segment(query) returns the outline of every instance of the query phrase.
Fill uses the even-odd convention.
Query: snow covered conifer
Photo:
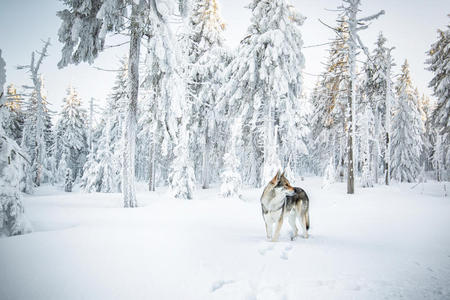
[[[252,174],[248,177],[249,182],[260,186],[270,180],[263,175],[269,173],[263,170],[270,168],[269,161],[269,148],[272,143],[271,139],[276,136],[274,125],[278,125],[278,138],[275,142],[278,149],[277,155],[282,163],[287,162],[289,158],[291,143],[297,133],[295,129],[293,115],[296,109],[302,109],[295,106],[302,92],[302,72],[304,65],[304,57],[301,49],[303,44],[299,27],[303,24],[304,18],[285,0],[253,0],[249,5],[252,15],[251,24],[247,31],[246,37],[241,41],[235,58],[228,67],[224,79],[226,83],[223,90],[223,99],[227,99],[231,113],[242,118],[245,129],[243,139],[247,149],[242,153],[247,153],[246,157],[242,157],[243,174]],[[250,108],[245,111],[244,106]]]
[[[371,16],[360,18],[356,17],[360,11],[360,0],[343,0],[343,4],[340,8],[348,24],[348,38],[346,42],[348,46],[348,60],[349,76],[348,101],[347,105],[348,113],[347,150],[348,159],[347,160],[347,194],[354,194],[355,153],[356,131],[356,94],[357,88],[356,67],[357,49],[360,48],[368,54],[366,47],[362,43],[357,31],[365,29],[368,27],[367,22],[375,19],[384,14],[383,10]]]
[[[99,0],[94,3],[90,1],[66,0],[65,5],[69,7],[56,14],[63,20],[58,33],[59,41],[64,43],[61,61],[57,64],[61,68],[73,63],[77,64],[81,62],[93,63],[100,52],[104,50],[107,33],[126,33],[129,37],[128,68],[127,78],[128,86],[126,108],[124,112],[122,167],[122,190],[124,207],[137,207],[135,187],[135,156],[137,121],[137,107],[139,88],[139,67],[140,47],[142,38],[148,34],[147,26],[153,26],[152,18],[165,23],[167,19],[160,10],[162,6],[168,11],[179,11],[183,9],[185,0],[167,1],[160,7],[155,0],[124,1],[120,0]]]
[[[193,169],[192,163],[189,159],[189,153],[188,149],[189,147],[188,136],[186,128],[186,120],[180,124],[178,131],[177,140],[175,145],[174,152],[174,159],[171,166],[172,170],[171,174],[170,183],[171,189],[174,197],[180,199],[184,199],[189,200],[193,199],[193,194],[195,187],[195,177]]]
[[[437,99],[437,106],[433,113],[432,117],[434,125],[443,137],[443,143],[441,143],[441,150],[443,154],[444,164],[443,166],[447,166],[447,171],[449,171],[448,165],[450,164],[450,151],[449,147],[450,143],[450,74],[449,70],[450,60],[450,25],[447,25],[447,30],[438,30],[438,39],[431,47],[428,53],[429,57],[425,63],[429,65],[428,70],[433,72],[434,76],[428,85],[433,89],[433,94]],[[450,172],[446,175],[450,176]]]
[[[20,172],[23,162],[20,154],[21,150],[15,141],[7,137],[2,122],[0,122],[0,237],[16,235],[30,232],[31,228],[24,214],[24,209],[21,198],[20,189]],[[4,86],[6,79],[5,62],[1,55],[2,53],[0,48],[0,120],[4,120],[9,112],[5,104],[6,100],[4,93]]]
[[[81,101],[75,89],[71,86],[67,90],[67,94],[63,101],[64,102],[57,127],[59,132],[57,138],[59,139],[58,143],[60,146],[62,152],[67,154],[66,159],[66,166],[71,169],[71,174],[74,180],[81,177],[83,173],[83,166],[85,162],[88,151],[87,138],[87,131],[86,112],[81,106]]]
[[[314,90],[311,100],[313,108],[312,118],[311,120],[314,146],[313,151],[313,156],[317,158],[318,168],[322,171],[330,165],[328,157],[333,159],[332,163],[338,171],[333,173],[338,177],[340,181],[344,181],[345,165],[345,159],[347,144],[345,137],[346,127],[346,114],[347,92],[349,87],[348,54],[348,47],[347,43],[348,35],[348,26],[344,19],[340,19],[336,29],[339,33],[339,37],[335,38],[332,42],[329,52],[328,61],[326,65],[326,69],[321,75]]]
[[[241,130],[242,126],[241,121],[238,117],[233,123],[231,133],[231,142],[229,146],[228,150],[224,157],[224,169],[222,175],[222,184],[220,189],[222,196],[226,197],[230,197],[239,196],[242,181],[240,173],[240,163],[239,158],[237,154],[237,147],[241,148]]]
[[[213,152],[213,145],[217,143],[215,139],[219,136],[215,131],[217,128],[212,109],[217,101],[217,93],[220,85],[217,84],[221,74],[221,69],[228,58],[223,48],[223,33],[225,26],[220,17],[218,5],[216,0],[193,0],[185,31],[180,38],[181,50],[186,61],[183,67],[184,75],[187,85],[187,103],[192,103],[193,109],[189,127],[192,132],[190,143],[191,156],[194,161],[202,182],[202,188],[208,188],[211,177],[210,171],[214,167]]]
[[[392,123],[393,132],[392,133],[392,168],[391,177],[402,182],[414,182],[419,174],[421,170],[420,156],[423,145],[423,134],[424,126],[422,120],[418,102],[419,100],[414,91],[412,85],[407,60],[402,66],[402,71],[396,86],[397,104],[395,108]]]
[[[6,96],[6,105],[9,109],[9,117],[2,121],[6,122],[5,128],[7,136],[15,140],[19,144],[20,144],[22,137],[23,128],[25,116],[23,109],[23,98],[17,92],[17,90],[14,85],[10,84],[7,88],[5,98]]]
[[[147,53],[145,59],[145,73],[142,85],[143,89],[143,95],[140,108],[140,114],[138,122],[138,138],[139,152],[138,157],[141,167],[137,170],[144,175],[148,175],[149,190],[153,192],[156,188],[156,175],[162,171],[157,170],[162,161],[168,154],[168,146],[171,141],[166,129],[168,121],[174,85],[173,78],[174,69],[176,66],[173,42],[170,38],[171,35],[166,24],[159,22],[153,27],[153,31],[147,45]]]

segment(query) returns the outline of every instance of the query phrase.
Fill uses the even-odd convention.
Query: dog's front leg
[[[270,240],[272,238],[272,234],[273,222],[270,216],[270,214],[268,211],[267,213],[263,213],[264,223],[265,221],[266,235],[268,240]]]
[[[277,212],[273,212],[272,215],[273,220],[278,220],[277,223],[275,233],[272,239],[272,242],[274,242],[278,241],[279,236],[280,232],[283,222],[283,212],[284,211],[280,210]]]

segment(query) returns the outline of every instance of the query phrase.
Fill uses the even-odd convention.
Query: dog
[[[292,187],[284,174],[278,171],[274,178],[268,183],[264,190],[260,200],[261,204],[263,218],[265,223],[267,238],[273,242],[278,240],[280,231],[283,223],[283,218],[285,214],[289,214],[289,223],[292,228],[292,233],[291,240],[294,240],[298,234],[298,229],[296,225],[296,219],[298,218],[302,228],[304,238],[308,238],[308,231],[310,227],[309,206],[309,199],[305,191],[298,187]],[[275,233],[272,235],[273,225],[276,223]]]

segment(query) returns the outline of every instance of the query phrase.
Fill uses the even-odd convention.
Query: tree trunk
[[[149,191],[155,191],[156,186],[155,179],[155,170],[156,148],[155,137],[157,134],[158,130],[155,131],[157,132],[153,135],[150,148],[150,153],[149,158],[150,162],[149,169]]]
[[[391,166],[390,155],[390,143],[391,121],[391,102],[390,98],[391,82],[390,76],[391,66],[391,60],[390,51],[393,49],[390,49],[387,56],[388,62],[387,72],[386,97],[386,110],[385,114],[386,130],[386,138],[385,161],[385,184],[388,185],[390,184],[390,178],[391,174],[390,170]]]
[[[205,144],[203,153],[202,166],[202,188],[204,189],[208,189],[209,187],[209,160],[210,144],[210,140],[208,136],[209,135],[208,124],[206,126],[205,134],[204,139],[205,137]]]
[[[353,124],[352,126],[353,118],[353,113],[351,108],[352,106],[352,96],[350,91],[349,100],[349,105],[350,109],[349,120],[348,141],[348,162],[347,183],[347,193],[350,194],[354,194],[354,171],[353,150]],[[352,80],[350,81],[350,88],[353,84]],[[352,90],[351,87],[350,90]]]
[[[135,187],[135,149],[136,145],[137,113],[137,103],[139,83],[139,59],[141,36],[139,30],[139,25],[138,14],[144,1],[140,0],[139,3],[139,7],[134,3],[132,4],[132,8],[130,24],[130,42],[128,68],[128,104],[125,113],[125,120],[123,128],[123,153],[122,190],[124,207],[137,207]]]

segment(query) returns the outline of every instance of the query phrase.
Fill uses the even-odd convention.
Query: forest
[[[26,60],[29,64],[17,66],[27,78],[28,85],[19,86],[9,81],[0,44],[0,234],[1,257],[5,258],[19,247],[7,242],[12,236],[58,230],[80,226],[84,236],[90,236],[85,226],[112,214],[120,224],[146,219],[146,209],[172,210],[176,218],[188,218],[176,226],[192,226],[193,232],[210,226],[230,213],[233,217],[242,209],[250,221],[235,220],[240,226],[251,230],[253,239],[258,235],[259,258],[275,250],[266,244],[260,219],[259,198],[263,189],[279,170],[310,193],[312,219],[325,219],[338,202],[337,212],[362,211],[371,217],[372,197],[383,197],[381,218],[394,222],[387,200],[394,202],[392,210],[402,214],[405,207],[415,207],[421,212],[422,200],[439,202],[427,216],[444,227],[423,229],[426,235],[436,229],[441,234],[450,214],[447,189],[450,178],[450,25],[436,30],[435,41],[423,56],[424,68],[433,75],[427,85],[433,91],[430,95],[416,87],[407,57],[395,62],[396,40],[388,40],[389,32],[379,32],[375,45],[365,44],[359,33],[368,29],[375,30],[386,11],[367,12],[361,10],[361,0],[338,0],[332,8],[336,18],[333,24],[323,23],[323,30],[332,30],[334,38],[323,45],[327,50],[320,73],[314,76],[314,88],[310,93],[304,89],[306,56],[301,32],[305,19],[298,7],[285,0],[249,0],[250,24],[237,47],[232,49],[225,44],[226,20],[222,19],[219,8],[227,1],[211,0],[63,0],[65,9],[54,12],[60,20],[57,43],[62,45],[58,67],[62,69],[84,63],[92,64],[120,35],[127,54],[116,61],[115,80],[108,97],[99,105],[92,99],[82,99],[76,87],[68,83],[62,107],[50,107],[42,67],[46,62],[51,39],[42,41]],[[404,286],[405,296],[443,298],[450,295],[448,285],[450,239],[444,237],[439,252],[447,254],[436,263],[441,266],[437,289],[426,282],[424,287]],[[221,299],[278,299],[260,292],[254,284],[229,278],[240,272],[232,262],[230,269],[222,272],[225,277],[211,284],[212,291],[239,284]],[[42,299],[118,298],[133,294],[135,299],[149,299],[146,294],[111,293],[105,289],[92,294],[41,294]],[[153,293],[158,299],[177,298],[177,292],[187,291],[188,299],[211,298],[182,286],[169,295]],[[391,285],[385,294],[361,294],[362,298],[397,297],[396,288]],[[136,208],[136,212],[122,210],[100,214],[92,208],[100,207]],[[151,231],[155,236],[169,221],[160,215]],[[285,288],[280,299],[295,299],[301,291]],[[310,285],[307,295],[318,298],[334,297],[329,292],[316,294]],[[33,294],[7,294],[5,299],[25,299]],[[186,247],[183,236],[169,226],[168,230]],[[416,226],[417,222],[409,220],[397,236],[404,236],[409,225]],[[281,250],[281,259],[286,261],[292,245]],[[78,205],[85,206],[86,215],[71,210]],[[162,250],[177,247],[177,243],[165,245],[161,236]],[[339,232],[323,230],[316,238]],[[225,221],[232,230],[240,231],[237,225]],[[117,227],[110,219],[101,226]],[[203,212],[213,211],[210,219],[204,219]],[[35,242],[24,239],[24,243],[33,249]],[[338,244],[324,242],[321,246],[339,247]],[[57,210],[58,205],[69,205],[65,211]],[[200,267],[183,265],[182,271]],[[337,298],[347,298],[349,294],[342,292]],[[0,270],[0,281],[8,276]],[[381,286],[368,279],[378,291]],[[128,235],[124,243],[134,244]],[[207,271],[198,282],[208,279]],[[56,212],[68,215],[65,221]],[[54,221],[44,226],[46,217]],[[95,251],[108,251],[99,245]],[[355,260],[371,261],[369,256]],[[322,224],[334,226],[329,219]],[[178,266],[170,265],[167,269],[176,270]],[[400,73],[392,71],[398,64]],[[161,273],[166,266],[157,265]],[[5,264],[7,271],[14,266]],[[220,234],[229,235],[224,228]]]

